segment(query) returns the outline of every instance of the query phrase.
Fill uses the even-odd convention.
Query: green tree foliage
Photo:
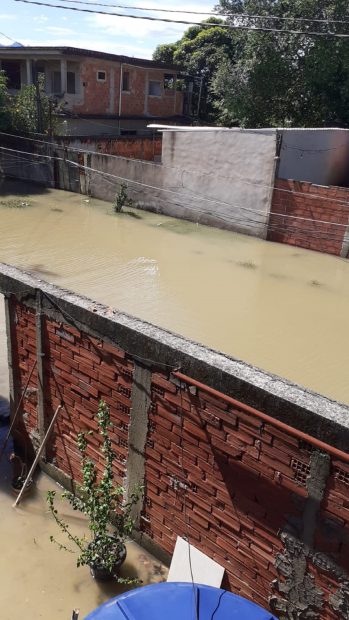
[[[162,44],[157,46],[153,54],[153,60],[168,65],[174,64],[174,54],[177,48],[177,43],[172,43],[168,44]]]
[[[210,18],[204,21],[202,25],[189,27],[181,39],[174,44],[159,45],[153,55],[153,59],[159,62],[176,64],[180,66],[191,76],[197,78],[196,87],[193,104],[194,112],[197,108],[199,86],[202,79],[202,103],[200,109],[200,117],[206,120],[214,120],[216,114],[215,109],[215,94],[209,87],[219,64],[223,61],[235,61],[240,34],[218,26],[224,22],[218,18]],[[218,25],[214,27],[204,25],[208,23],[214,23]]]
[[[44,75],[39,73],[37,85],[29,85],[22,87],[18,94],[14,95],[10,94],[7,88],[7,79],[4,72],[0,70],[0,129],[22,133],[34,133],[39,131],[47,134],[52,124],[52,109],[50,100],[45,91]]]
[[[224,60],[220,65],[212,82],[212,87],[219,119],[227,124],[237,123],[249,127],[284,125],[291,126],[321,126],[336,125],[349,126],[349,48],[347,40],[333,37],[315,37],[305,34],[285,34],[279,33],[242,31],[241,54],[235,63]],[[262,20],[254,18],[238,17],[227,17],[227,23],[308,32],[325,32],[332,31],[349,34],[349,28],[339,24],[300,22],[297,18],[324,20],[332,19],[344,20],[349,18],[349,4],[341,0],[220,0],[219,10],[226,14],[248,14],[291,18],[286,22],[266,17]]]
[[[12,129],[19,132],[28,133],[33,133],[39,131],[42,133],[47,133],[49,128],[50,120],[50,101],[45,91],[45,83],[43,74],[38,74],[38,85],[29,85],[22,87],[18,95],[13,98],[11,107]]]
[[[9,97],[6,85],[7,80],[5,75],[3,71],[0,71],[0,130],[6,130],[9,128],[10,124],[9,99]]]

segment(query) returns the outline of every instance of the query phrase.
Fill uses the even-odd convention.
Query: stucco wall
[[[96,197],[111,200],[117,190],[118,180],[127,179],[130,194],[139,207],[201,223],[213,225],[265,238],[269,214],[274,176],[276,144],[276,131],[272,130],[265,133],[217,129],[210,131],[166,131],[163,136],[162,165],[130,161],[121,158],[98,155],[84,156],[88,168],[106,172],[108,176],[88,171],[89,192]]]
[[[281,138],[280,161],[278,171],[278,178],[305,181],[319,185],[349,186],[349,130],[341,129],[318,129],[296,129],[278,130]]]

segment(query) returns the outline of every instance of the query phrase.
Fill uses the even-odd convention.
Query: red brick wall
[[[104,154],[114,155],[134,159],[153,161],[161,158],[162,152],[162,135],[157,135],[153,137],[128,137],[124,136],[114,139],[102,138],[98,139],[92,138],[79,138],[79,147],[82,151],[88,146],[92,145],[94,150]],[[76,148],[77,139],[73,138],[71,141],[68,137],[61,140],[68,149],[72,142],[72,146]]]
[[[230,406],[223,399],[213,397],[203,390],[187,387],[181,391],[164,375],[153,373],[152,399],[145,465],[146,494],[141,528],[168,552],[172,554],[177,536],[188,536],[192,544],[210,556],[226,569],[224,586],[266,607],[271,596],[281,598],[277,588],[273,589],[272,582],[277,578],[280,584],[287,580],[275,568],[275,560],[278,554],[285,554],[280,534],[288,524],[301,523],[307,497],[306,478],[309,473],[311,446],[246,413],[243,408]],[[334,460],[316,532],[316,553],[332,553],[335,561],[345,570],[349,571],[349,486],[349,466]],[[338,585],[338,580],[331,578],[326,570],[322,571],[309,559],[307,570],[324,593],[323,612],[318,617],[323,619],[338,618],[329,605],[329,598]]]
[[[45,318],[43,326],[45,355],[45,410],[47,427],[56,408],[63,400],[65,404],[53,431],[49,445],[48,459],[67,474],[75,479],[80,480],[79,454],[76,444],[77,433],[82,430],[97,430],[95,418],[100,398],[104,399],[109,406],[114,429],[112,435],[116,458],[114,463],[117,482],[121,483],[125,474],[132,379],[133,371],[133,364],[122,351],[71,327]],[[15,302],[13,307],[18,320],[14,334],[14,351],[19,363],[18,384],[23,391],[30,370],[35,360],[35,316],[33,311]],[[25,398],[26,427],[29,434],[38,433],[37,400]],[[89,441],[88,454],[97,461],[97,469],[102,467],[102,456],[99,452],[100,442],[98,436],[92,436]],[[37,389],[37,374],[35,370],[30,386]]]
[[[130,73],[130,92],[121,94],[121,112],[119,107],[121,63],[117,62],[89,58],[81,63],[82,103],[76,103],[72,108],[73,112],[83,114],[120,114],[126,116],[172,116],[176,114],[182,115],[183,109],[183,93],[170,90],[164,90],[163,85],[164,75],[167,71],[163,69],[150,69],[123,64],[123,70]],[[148,79],[160,81],[162,85],[162,91],[161,96],[157,97],[148,96]],[[106,71],[106,82],[97,81],[97,71]],[[114,92],[111,91],[111,73],[113,73],[114,81]]]
[[[223,394],[212,395],[206,387],[198,388],[188,379],[180,384],[176,375],[153,371],[145,453],[145,494],[140,529],[166,552],[172,554],[177,535],[188,536],[193,545],[225,567],[224,587],[267,607],[270,601],[288,600],[287,589],[292,581],[292,597],[302,597],[313,586],[321,589],[321,612],[311,617],[331,620],[348,617],[334,610],[333,595],[345,585],[349,568],[349,466],[337,459],[331,459],[330,470],[313,525],[314,548],[307,551],[302,541],[309,517],[309,480],[313,457],[318,454],[311,445],[259,418],[241,403],[232,404]],[[75,441],[78,430],[96,430],[95,416],[100,398],[104,399],[110,407],[114,427],[112,438],[116,455],[115,472],[117,481],[122,483],[128,451],[128,433],[132,404],[134,361],[122,350],[73,327],[45,317],[43,321],[46,425],[62,399],[65,403],[48,448],[48,459],[74,479],[79,480],[79,460]],[[23,389],[36,357],[34,311],[12,298],[14,359],[18,388]],[[35,397],[25,398],[25,425],[30,436],[38,425]],[[292,557],[304,559],[304,573],[295,585],[292,580]],[[99,439],[92,436],[91,456],[101,464]],[[291,549],[283,536],[291,533],[296,540]],[[37,388],[37,375],[34,371],[30,387]],[[281,569],[282,565],[288,566],[291,576]]]
[[[337,255],[341,255],[343,241],[345,230],[349,220],[349,189],[345,188],[319,186],[306,182],[278,179],[275,183],[272,204],[272,214],[269,219],[268,236],[269,240]],[[321,223],[317,220],[324,222],[330,223]]]

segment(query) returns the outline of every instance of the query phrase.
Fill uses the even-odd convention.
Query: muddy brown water
[[[114,215],[110,204],[63,191],[41,189],[16,182],[7,182],[0,187],[0,260],[32,272],[42,278],[184,335],[333,398],[349,403],[349,384],[347,377],[349,354],[347,331],[349,311],[349,263],[340,259],[144,212]],[[48,536],[56,530],[46,511],[44,494],[54,483],[42,475],[35,495],[25,500],[18,510],[13,510],[8,477],[0,470],[0,495],[1,541],[0,572],[2,580],[0,618],[4,620],[38,619],[69,620],[72,608],[80,607],[82,616],[121,589],[112,586],[102,587],[92,581],[86,568],[76,569],[71,555],[52,547]],[[162,580],[165,575],[164,569],[134,544],[130,544],[127,571],[138,574],[145,583]],[[8,397],[8,385],[3,304],[0,304],[0,400]],[[79,532],[85,529],[85,523],[68,512],[67,516]]]
[[[349,312],[349,262],[339,258],[278,244],[145,212],[115,215],[110,204],[77,194],[56,190],[46,190],[16,182],[6,182],[0,189],[0,260],[28,270],[42,278],[184,335],[335,399],[349,403],[349,383],[347,379],[349,352],[347,329]],[[7,380],[3,308],[1,303],[0,338],[0,394],[7,395]],[[19,201],[30,205],[16,209]]]
[[[10,485],[11,474],[5,459],[0,470],[0,517],[1,527],[0,540],[1,544],[0,565],[1,582],[0,597],[0,620],[71,620],[72,609],[80,609],[80,620],[99,605],[110,598],[125,591],[125,587],[114,583],[98,584],[92,578],[87,567],[76,568],[76,555],[60,550],[49,540],[52,534],[61,542],[69,546],[69,543],[59,531],[46,507],[46,491],[54,488],[57,492],[57,506],[63,519],[70,524],[72,533],[80,536],[88,532],[85,520],[77,512],[73,512],[67,504],[59,501],[60,489],[50,478],[43,474],[39,475],[36,486],[31,495],[25,498],[16,509],[11,507],[16,498],[11,494]],[[132,541],[127,546],[127,556],[121,575],[139,579],[145,584],[157,583],[166,580],[167,569]],[[0,429],[1,442],[5,431]]]

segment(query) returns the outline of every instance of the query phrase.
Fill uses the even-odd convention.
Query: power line
[[[0,35],[4,36],[7,39],[15,43],[16,43],[18,42],[14,39],[5,34],[6,33],[0,32]]]
[[[220,215],[213,211],[204,210],[193,206],[185,206],[181,203],[171,202],[180,208],[180,209],[209,217],[213,217],[217,220],[225,223],[237,225],[244,230],[251,228],[255,230],[256,226],[263,226],[268,228],[268,233],[273,232],[292,234],[302,240],[317,239],[315,240],[342,242],[344,239],[335,232],[331,233],[319,230],[300,228],[286,224],[273,224],[271,221],[267,222],[267,214],[262,221],[246,216],[242,218],[238,216],[227,216]],[[131,188],[136,192],[142,192],[141,188],[145,187],[176,195],[183,196],[180,192],[152,186],[137,181],[133,181],[129,179],[88,167],[66,159],[18,151],[13,151],[48,159],[55,159],[71,165],[100,175],[109,183],[114,186],[126,181],[130,185],[134,185],[139,186],[139,189]],[[207,199],[210,203],[222,204],[230,206],[231,208],[240,209],[251,212],[258,217],[258,213],[250,209],[237,205],[226,203],[216,200]],[[296,217],[271,212],[269,215],[275,215],[283,217]],[[323,224],[319,220],[309,220],[314,224]],[[202,197],[194,195],[190,197],[202,201]],[[13,150],[5,147],[0,147],[3,150]],[[340,224],[336,226],[341,226],[346,228],[346,225]],[[156,199],[164,200],[160,196]],[[328,222],[328,224],[336,224],[334,223]],[[113,181],[117,178],[117,182]]]
[[[301,35],[313,37],[322,37],[348,39],[349,34],[343,34],[327,32],[318,32],[310,31],[269,28],[260,26],[247,26],[238,24],[234,25],[225,23],[221,24],[206,22],[198,22],[182,20],[176,20],[163,17],[163,18],[120,13],[89,9],[85,8],[81,8],[51,4],[44,2],[40,2],[36,0],[13,0],[16,2],[20,2],[32,5],[42,6],[91,14],[96,14],[134,19],[146,20],[156,22],[162,22],[189,25],[195,25],[204,28],[224,28],[230,30],[240,30],[254,32],[266,32],[282,34],[286,34]]]
[[[93,155],[103,155],[111,157],[117,157],[128,162],[130,158],[118,155],[104,154],[98,151],[89,151],[56,143],[47,141],[9,133],[0,131],[0,135],[21,139],[41,144],[45,144],[62,150],[67,149],[68,151],[81,153],[82,152]],[[191,169],[187,169],[159,164],[146,160],[142,160],[142,164],[152,166],[159,165],[162,169],[177,170],[184,174],[202,176],[213,176],[217,179],[221,179],[233,183],[234,179],[212,172],[203,172],[199,170]],[[254,187],[261,187],[278,192],[305,197],[304,192],[283,188],[279,188],[274,185],[270,185],[261,183],[256,183],[239,178],[237,182]],[[320,195],[308,192],[306,197],[311,199],[338,204],[349,209],[349,200],[343,200]],[[213,201],[203,196],[196,195],[199,199]],[[214,201],[225,205],[230,206],[230,203],[219,201]],[[15,152],[24,152],[16,149],[11,150]],[[254,210],[249,210],[255,214],[259,211]],[[299,216],[289,216],[286,217],[298,218]],[[334,148],[342,148],[344,144]],[[247,207],[239,207],[248,211]],[[318,152],[323,152],[320,148]],[[259,212],[264,214],[264,210]],[[299,218],[303,220],[308,218]],[[310,221],[315,221],[311,219]]]

